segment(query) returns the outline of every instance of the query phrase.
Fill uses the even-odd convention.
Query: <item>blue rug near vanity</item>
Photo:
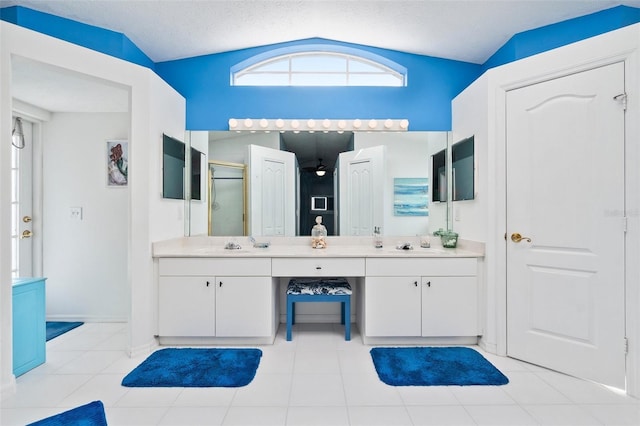
[[[95,401],[72,409],[27,425],[28,426],[67,426],[71,425],[78,426],[107,426],[107,422],[104,409],[104,404],[100,401]]]
[[[60,322],[46,321],[46,342],[65,333],[84,324],[83,322]]]
[[[214,349],[188,348],[168,348],[156,351],[124,378],[122,382],[122,386],[133,387],[240,387],[249,384],[255,376],[263,352],[258,349],[234,349],[230,348]]]
[[[504,375],[479,353],[472,349],[464,347],[391,347],[389,348],[374,348],[370,351],[375,368],[381,381],[391,386],[437,386],[456,385],[460,386],[475,385],[503,385],[509,382],[508,378]]]

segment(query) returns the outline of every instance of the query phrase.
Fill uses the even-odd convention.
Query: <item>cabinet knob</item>
[[[431,282],[429,281],[426,283],[428,287],[431,287]]]
[[[219,283],[219,287],[222,287],[223,283],[221,280]]]
[[[209,281],[206,281],[206,286],[209,287],[210,283]]]
[[[414,286],[416,286],[417,288],[418,284],[417,281],[414,281]]]
[[[323,268],[320,266],[316,266],[316,270],[320,270]]]

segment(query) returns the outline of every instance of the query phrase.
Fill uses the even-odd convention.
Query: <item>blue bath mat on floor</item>
[[[46,321],[46,342],[65,333],[83,324],[83,322],[58,322]]]
[[[103,403],[100,401],[94,401],[90,403],[61,413],[38,421],[30,424],[28,426],[107,426],[106,418]]]
[[[479,385],[503,385],[508,383],[508,378],[504,375],[475,350],[464,347],[401,347],[399,348],[373,348],[370,352],[380,380],[389,385],[398,386]]]
[[[247,385],[253,380],[263,352],[258,349],[233,349],[229,348],[217,349],[169,348],[156,351],[124,378],[122,382],[122,386],[135,387],[239,387]]]

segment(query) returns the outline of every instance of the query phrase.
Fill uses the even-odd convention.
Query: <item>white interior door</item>
[[[33,149],[33,124],[22,119],[17,131],[23,133],[25,139],[16,140],[16,145],[21,147],[12,146],[12,169],[11,173],[12,185],[12,273],[12,277],[33,277],[33,228],[32,169]]]
[[[619,95],[624,94],[624,63],[617,63],[507,92],[507,351],[510,356],[566,373],[620,388],[625,387],[624,220],[624,107]]]
[[[295,166],[296,162],[294,153],[253,145],[249,145],[249,162],[248,179],[250,198],[249,210],[250,222],[250,235],[257,236],[295,236],[296,224],[296,187],[295,178],[296,170]]]
[[[373,234],[374,227],[380,227],[384,233],[383,220],[384,214],[385,146],[377,146],[360,150],[340,153],[338,158],[339,168],[339,204],[340,208],[339,229],[340,235],[357,236],[368,236]]]

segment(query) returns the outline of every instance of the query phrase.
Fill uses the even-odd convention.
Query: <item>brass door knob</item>
[[[511,240],[516,243],[518,243],[524,240],[528,242],[532,242],[531,238],[523,236],[519,233],[512,233],[511,236]]]
[[[32,235],[32,231],[28,230],[24,230],[20,238],[23,239],[27,238],[31,238],[33,234]]]
[[[22,219],[24,223],[28,223],[32,221],[32,217],[30,216],[24,216],[23,219]]]

